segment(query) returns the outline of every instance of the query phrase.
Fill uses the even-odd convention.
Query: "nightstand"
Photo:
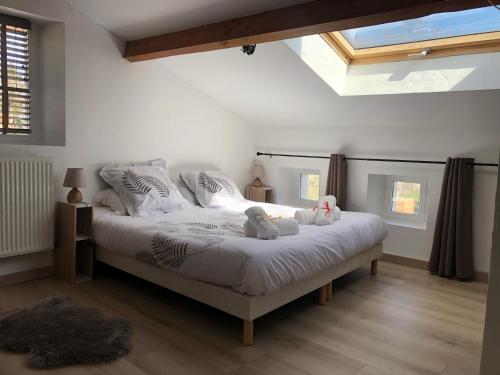
[[[92,236],[93,207],[82,203],[75,204],[63,202],[57,202],[57,224],[56,228],[57,234],[56,254],[57,272],[60,277],[70,282],[80,282],[92,280],[93,275],[93,268],[94,256]]]
[[[259,187],[253,186],[249,185],[251,186],[247,186],[246,193],[246,199],[248,199],[257,202],[261,202],[272,203],[273,201],[272,187],[266,186]]]

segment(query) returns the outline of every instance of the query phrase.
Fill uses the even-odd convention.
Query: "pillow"
[[[111,163],[107,164],[102,168],[124,168],[138,166],[157,166],[166,169],[166,162],[164,159],[158,158],[159,159],[155,159],[144,161],[125,163]]]
[[[225,207],[233,205],[233,204],[244,200],[244,199],[235,183],[222,173],[217,171],[197,171],[193,172],[182,172],[181,176],[184,181],[191,191],[193,191],[201,206],[208,208]]]
[[[97,193],[93,199],[93,203],[99,205],[108,207],[111,210],[122,215],[127,215],[127,210],[117,193],[112,189],[106,189]]]
[[[177,182],[177,186],[183,197],[189,202],[193,205],[197,206],[201,206],[197,199],[194,193],[189,188],[182,178],[183,177],[179,176],[180,177],[178,181]]]
[[[132,216],[146,216],[160,214],[180,210],[191,207],[190,203],[185,200],[175,185],[169,179],[164,168],[155,166],[145,166],[115,167],[108,165],[101,169],[100,175],[115,191],[120,197],[128,212]]]

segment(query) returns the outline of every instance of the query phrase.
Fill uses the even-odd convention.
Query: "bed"
[[[328,226],[301,225],[299,235],[280,237],[276,240],[266,241],[245,237],[243,232],[244,210],[253,205],[260,205],[272,216],[293,216],[295,209],[291,207],[243,201],[228,209],[210,209],[197,207],[186,210],[159,215],[143,217],[120,216],[103,207],[96,207],[94,215],[94,234],[97,260],[243,319],[243,345],[253,345],[253,323],[255,319],[308,293],[318,289],[320,305],[331,299],[331,281],[368,263],[372,263],[372,274],[376,273],[377,260],[382,256],[382,243],[387,235],[386,225],[378,216],[364,213],[343,212],[341,219]]]

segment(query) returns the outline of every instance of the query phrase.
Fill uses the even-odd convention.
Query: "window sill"
[[[414,222],[410,222],[401,220],[384,218],[383,219],[388,225],[407,228],[422,230],[426,230],[428,228],[427,227],[426,223]]]

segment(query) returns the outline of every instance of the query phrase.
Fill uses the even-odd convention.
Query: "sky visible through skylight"
[[[420,18],[359,28],[341,31],[342,35],[344,36],[354,49],[359,49],[393,45],[468,35],[483,33],[500,31],[500,11],[492,7],[479,8],[461,11],[435,14]]]

